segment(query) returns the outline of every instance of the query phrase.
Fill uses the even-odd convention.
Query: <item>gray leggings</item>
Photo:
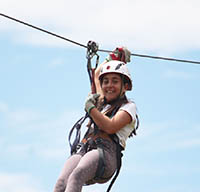
[[[82,188],[83,185],[88,181],[94,179],[98,165],[99,157],[99,151],[96,149],[92,149],[92,150],[86,153],[83,150],[76,154],[69,157],[69,158],[66,162],[62,171],[56,183],[54,190],[54,192],[81,192]],[[116,150],[116,146],[114,143],[107,140],[103,140],[105,159],[105,165],[106,163],[105,171],[103,176],[104,178],[108,178],[113,175],[117,167]]]

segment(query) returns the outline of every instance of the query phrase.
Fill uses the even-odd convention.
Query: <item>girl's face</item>
[[[107,100],[107,101],[111,101],[117,98],[120,94],[124,93],[126,89],[125,88],[122,83],[122,80],[120,75],[115,73],[107,73],[109,74],[105,74],[102,81],[102,90],[104,95]]]

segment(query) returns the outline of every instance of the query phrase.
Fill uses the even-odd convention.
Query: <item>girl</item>
[[[125,62],[114,60],[106,61],[97,68],[95,72],[95,82],[97,94],[89,94],[85,103],[85,109],[91,118],[91,121],[88,126],[88,130],[83,139],[79,151],[74,154],[67,160],[55,186],[54,192],[81,192],[82,186],[86,184],[103,183],[107,182],[119,168],[121,163],[121,150],[124,150],[126,146],[126,141],[128,137],[135,133],[135,125],[137,120],[136,107],[134,103],[128,100],[125,94],[128,91],[132,89],[132,84],[131,77]]]

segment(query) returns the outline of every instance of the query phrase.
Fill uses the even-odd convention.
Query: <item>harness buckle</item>
[[[102,138],[98,137],[95,139],[95,142],[97,146],[102,145],[102,140],[103,142]]]

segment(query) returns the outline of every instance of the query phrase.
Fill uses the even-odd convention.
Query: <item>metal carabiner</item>
[[[92,69],[91,63],[91,59],[96,55],[97,59],[96,57],[96,62],[95,69],[98,65],[99,59],[99,55],[97,54],[98,48],[99,47],[98,43],[97,43],[93,41],[89,41],[87,45],[87,53],[86,58],[87,58],[89,62],[88,61],[89,67],[88,65],[89,69]]]
[[[94,73],[96,68],[97,68],[99,61],[99,55],[97,53],[98,49],[98,45],[97,43],[93,41],[89,41],[87,45],[87,53],[86,57],[88,61],[87,64],[87,68],[90,81],[91,85],[92,93],[95,93],[96,91],[94,80]],[[94,69],[91,64],[91,60],[95,55],[96,57],[96,63]]]
[[[87,45],[87,58],[91,58],[90,59],[95,55],[97,55],[96,52],[98,51],[98,47],[99,47],[98,43],[97,43],[93,41],[89,41]]]

